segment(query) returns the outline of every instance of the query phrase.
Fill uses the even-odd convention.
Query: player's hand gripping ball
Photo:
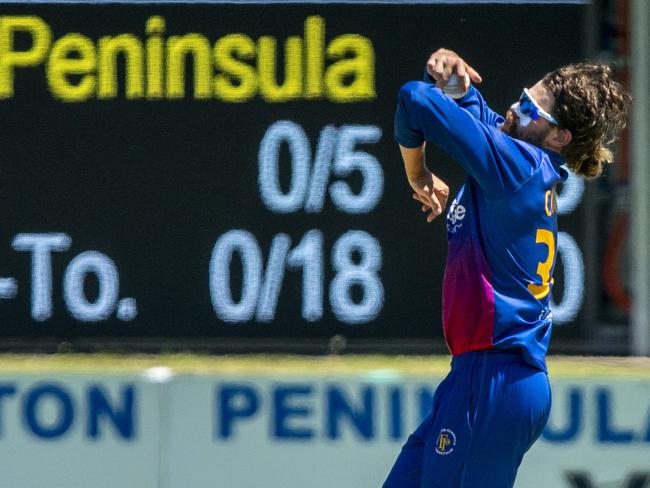
[[[482,78],[479,73],[468,64],[455,52],[445,48],[441,48],[434,52],[430,57],[427,63],[427,72],[439,88],[440,88],[452,98],[460,98],[466,94],[470,87],[471,82],[478,83],[482,83]]]

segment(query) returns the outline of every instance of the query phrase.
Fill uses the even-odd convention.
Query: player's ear
[[[556,126],[550,135],[555,146],[562,148],[568,145],[572,140],[572,133],[567,129],[561,128]]]

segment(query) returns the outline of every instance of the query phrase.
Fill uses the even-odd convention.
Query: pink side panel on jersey
[[[485,257],[473,240],[468,240],[458,249],[454,249],[453,256],[451,247],[448,258],[443,283],[443,327],[446,342],[452,355],[457,355],[472,351],[489,349],[493,348],[494,324],[494,292],[491,283],[491,273]]]

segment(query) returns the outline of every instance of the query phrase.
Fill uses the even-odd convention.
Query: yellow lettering
[[[554,192],[550,190],[548,190],[545,194],[545,211],[546,215],[550,217],[551,216],[553,215],[555,199]]]
[[[64,101],[75,102],[85,101],[94,94],[96,79],[95,75],[90,75],[96,68],[96,56],[95,47],[91,39],[81,34],[71,33],[61,38],[54,43],[47,65],[47,77],[50,89],[54,96]],[[82,75],[80,80],[77,84],[71,83],[68,77],[71,75]],[[70,57],[74,52],[76,57]]]
[[[290,37],[286,40],[284,59],[285,57],[284,82],[281,86],[277,81],[276,42],[275,38],[263,35],[258,41],[258,66],[260,95],[268,102],[283,102],[299,98],[302,93],[302,75],[303,69],[302,38],[294,36]]]
[[[144,94],[143,77],[143,49],[142,44],[134,35],[124,34],[116,37],[104,37],[99,40],[98,98],[102,99],[115,98],[118,92],[117,63],[118,54],[123,54],[125,58],[125,95],[127,99],[133,99],[142,98]]]
[[[194,99],[208,99],[212,96],[211,81],[212,76],[211,47],[208,41],[202,34],[188,34],[183,36],[173,36],[168,39],[167,56],[167,78],[166,83],[167,97],[174,99],[183,98],[185,94],[185,62],[188,55],[192,55],[194,71]]]
[[[80,33],[69,33],[57,40],[52,39],[51,27],[41,18],[33,16],[0,16],[0,99],[13,97],[15,92],[15,76],[17,69],[45,65],[48,88],[55,98],[67,102],[79,102],[95,97],[102,100],[115,99],[124,90],[124,99],[181,99],[186,97],[186,91],[193,90],[193,99],[216,99],[231,103],[246,102],[258,96],[268,103],[279,103],[302,99],[311,100],[325,99],[335,104],[376,99],[375,80],[375,53],[371,40],[358,34],[344,34],[326,43],[326,22],[322,16],[312,15],[304,19],[303,36],[290,36],[283,41],[271,36],[263,36],[256,39],[242,33],[227,34],[213,42],[200,33],[189,33],[166,38],[166,19],[161,16],[150,16],[146,21],[144,38],[133,33],[118,33],[94,40]],[[551,206],[546,196],[545,208],[547,215]],[[27,47],[15,43],[28,38]]]
[[[7,16],[0,18],[0,99],[13,97],[14,93],[14,68],[21,67],[35,66],[42,62],[51,43],[51,32],[48,25],[41,18],[33,16]],[[27,32],[31,38],[31,48],[25,51],[14,51],[14,34],[19,31]]]
[[[164,68],[163,51],[163,42],[160,35],[165,33],[166,26],[164,18],[159,16],[153,16],[148,19],[146,25],[146,34],[150,36],[146,42],[147,84],[147,91],[146,95],[148,99],[160,99],[164,96],[163,89],[163,72]]]
[[[221,38],[215,43],[214,50],[215,67],[222,72],[216,76],[214,83],[215,96],[229,102],[244,102],[255,96],[257,88],[257,76],[254,68],[239,59],[254,59],[256,51],[255,42],[247,36],[240,34],[231,34]]]
[[[325,22],[323,18],[319,16],[309,16],[305,22],[306,68],[305,98],[314,99],[322,97],[323,91],[324,57],[325,31]]]
[[[357,34],[348,34],[337,37],[328,45],[326,52],[329,60],[338,59],[335,63],[328,67],[325,74],[325,82],[328,94],[330,99],[337,102],[351,102],[376,98],[374,72],[374,49],[370,40]],[[353,81],[347,82],[351,77]]]

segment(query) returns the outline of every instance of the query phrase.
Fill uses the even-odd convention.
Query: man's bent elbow
[[[411,81],[404,84],[399,91],[399,97],[397,110],[395,116],[395,125],[394,132],[395,138],[400,145],[407,148],[418,148],[423,144],[425,137],[419,119],[420,107],[427,96],[422,92],[432,85],[427,83],[418,81]]]
[[[428,87],[431,87],[431,85],[427,83],[420,81],[410,81],[401,86],[399,93],[399,98],[400,102],[404,102],[408,104],[414,102],[422,91]]]

